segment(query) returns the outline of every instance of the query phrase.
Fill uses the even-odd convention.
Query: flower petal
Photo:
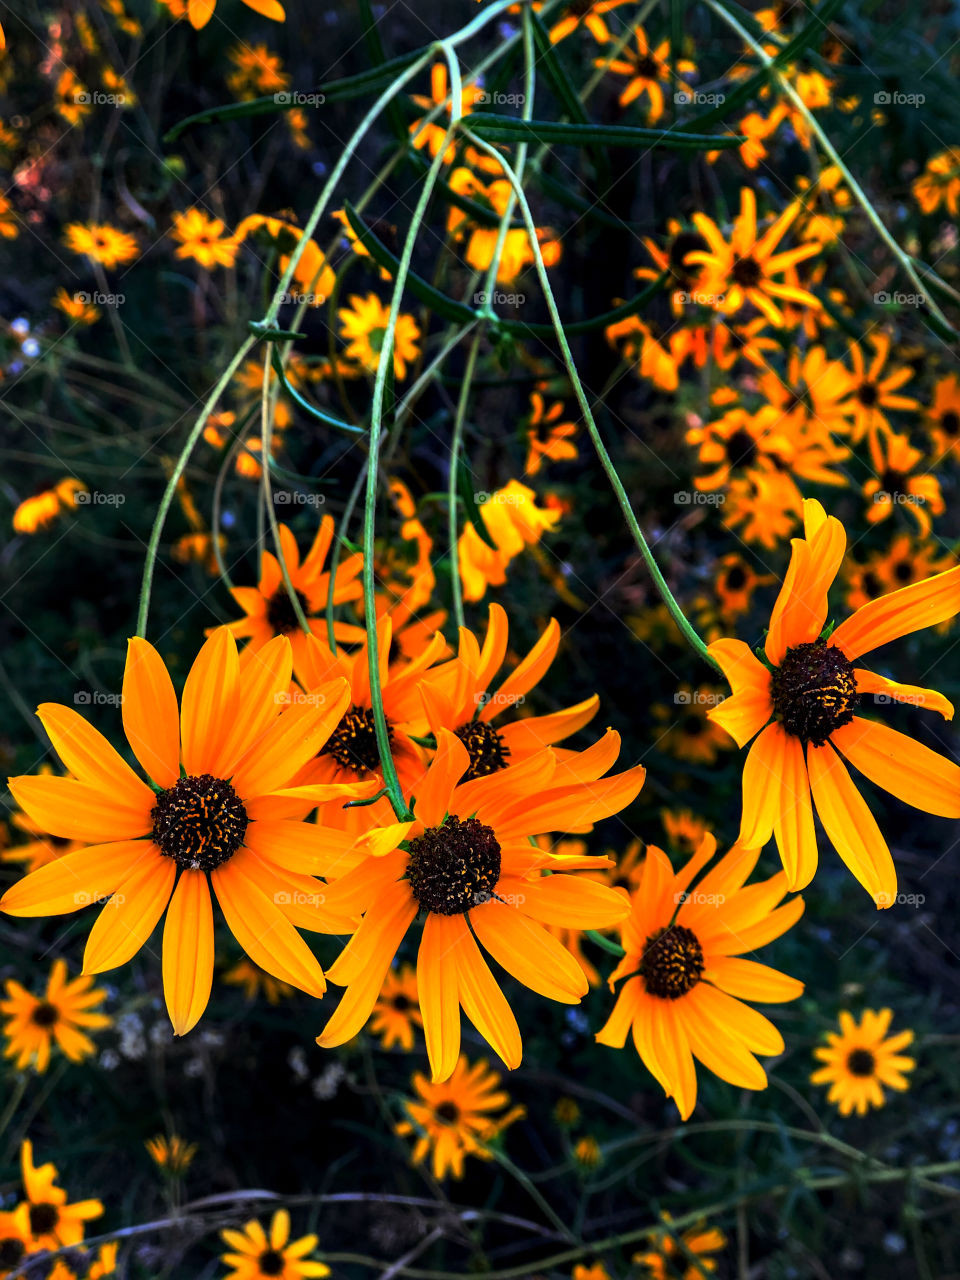
[[[842,762],[828,742],[817,748],[811,742],[807,750],[808,769],[814,802],[825,831],[845,864],[881,907],[892,905],[898,889],[896,871],[887,845],[870,810],[855,786]]]
[[[954,715],[954,706],[945,696],[934,690],[919,686],[900,683],[861,668],[855,668],[854,673],[858,694],[870,694],[881,695],[881,700],[899,702],[924,709],[938,712],[947,720],[952,720]]]
[[[721,639],[710,645],[708,651],[721,667],[733,691],[732,695],[707,712],[708,718],[719,725],[734,738],[740,747],[744,747],[769,721],[774,710],[770,691],[771,675],[745,643],[734,639]]]
[[[464,916],[445,916],[429,913],[424,924],[417,960],[417,986],[427,1051],[434,1082],[448,1080],[455,1067],[460,1054],[461,1032],[457,969],[454,952],[467,928]]]
[[[173,892],[177,864],[152,846],[153,856],[142,858],[136,869],[121,882],[116,891],[101,911],[89,934],[84,953],[83,974],[100,973],[120,966],[138,952],[148,940],[166,908]]]
[[[44,703],[38,709],[38,715],[58,754],[70,773],[79,781],[108,795],[122,807],[150,810],[154,803],[154,793],[133,771],[102,734],[71,708],[53,703]]]
[[[163,935],[162,966],[165,1002],[176,1036],[183,1036],[197,1024],[207,1005],[212,985],[214,958],[214,934],[212,906],[206,875],[202,871],[184,870],[181,874],[168,908]]]
[[[125,735],[136,758],[149,777],[162,788],[172,787],[179,777],[180,745],[179,711],[176,694],[167,668],[156,649],[144,639],[136,637],[129,639],[123,683],[122,717]]]
[[[189,776],[210,773],[216,777],[223,776],[221,769],[223,750],[237,715],[239,660],[235,639],[226,627],[216,629],[198,653],[185,682],[182,699],[181,720],[182,757],[184,769]]]
[[[110,793],[74,779],[48,775],[18,777],[9,779],[9,789],[20,806],[44,831],[56,837],[99,843],[148,835],[153,827],[151,812],[155,802],[153,792],[146,788],[146,794],[134,804],[114,801]]]
[[[132,840],[95,845],[64,855],[32,872],[9,889],[0,900],[0,909],[12,915],[26,917],[66,914],[109,898],[140,864],[152,862],[158,853],[156,846],[146,840]]]
[[[829,643],[837,645],[850,661],[891,641],[921,629],[937,625],[957,615],[960,610],[960,566],[951,569],[920,582],[912,584],[865,604],[836,628]]]
[[[882,723],[856,717],[831,735],[831,742],[855,767],[875,784],[909,805],[929,813],[948,818],[960,818],[960,766],[904,734]]]
[[[818,852],[806,763],[802,744],[798,738],[785,734],[781,761],[780,794],[774,824],[774,833],[791,891],[801,890],[813,879],[818,863]]]
[[[578,1003],[590,987],[579,964],[553,935],[514,908],[493,900],[469,913],[470,924],[478,940],[501,966],[532,990],[549,998],[566,1003]]]

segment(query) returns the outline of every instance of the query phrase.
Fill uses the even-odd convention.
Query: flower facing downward
[[[3,1030],[8,1042],[3,1056],[14,1058],[17,1069],[22,1070],[32,1064],[38,1073],[46,1072],[54,1043],[71,1062],[79,1062],[95,1053],[95,1046],[87,1031],[109,1027],[112,1021],[109,1016],[95,1009],[106,998],[106,990],[93,986],[93,978],[86,974],[67,982],[67,964],[59,958],[53,964],[44,996],[34,996],[12,978],[6,982],[7,999],[0,1001],[0,1012],[10,1019]]]
[[[225,1280],[258,1280],[270,1277],[281,1280],[304,1280],[329,1276],[330,1269],[326,1264],[308,1259],[308,1255],[315,1251],[319,1239],[314,1233],[295,1240],[290,1240],[290,1218],[287,1210],[279,1210],[272,1216],[269,1237],[257,1220],[247,1221],[242,1230],[224,1229],[220,1235],[231,1250],[220,1257],[231,1269]]]
[[[909,1087],[905,1074],[915,1069],[915,1060],[899,1053],[914,1040],[914,1032],[908,1030],[886,1037],[893,1015],[891,1008],[878,1011],[865,1010],[859,1023],[846,1011],[839,1013],[840,1033],[827,1033],[828,1046],[814,1049],[814,1057],[825,1064],[809,1077],[814,1084],[829,1084],[828,1101],[837,1105],[841,1115],[849,1115],[853,1110],[864,1116],[870,1107],[883,1107],[885,1100],[882,1085],[901,1092]]]
[[[100,733],[71,708],[44,703],[38,715],[72,777],[43,776],[11,778],[10,789],[25,812],[51,834],[89,842],[88,846],[37,869],[5,893],[0,908],[15,916],[61,915],[108,899],[89,935],[84,956],[84,973],[98,973],[122,965],[141,949],[166,911],[162,963],[166,1003],[176,1034],[183,1035],[200,1019],[210,995],[214,960],[213,890],[230,930],[250,958],[274,976],[318,997],[325,986],[319,963],[296,929],[338,933],[351,929],[353,920],[328,909],[314,874],[318,850],[345,838],[298,819],[320,801],[369,795],[369,785],[291,787],[292,776],[325,744],[348,701],[346,682],[330,681],[320,697],[287,705],[293,658],[285,636],[272,640],[241,669],[233,635],[222,627],[205,644],[188,674],[179,710],[172,682],[157,651],[143,639],[130,640],[123,686],[122,716],[130,749],[154,785],[143,782]]]
[[[838,573],[847,546],[844,527],[814,500],[804,501],[805,538],[794,539],[790,566],[773,610],[762,663],[745,643],[728,638],[708,646],[730,681],[734,694],[707,714],[743,747],[757,735],[744,766],[740,846],[760,849],[774,834],[792,891],[806,887],[816,871],[818,856],[811,795],[825,832],[848,867],[882,908],[894,902],[898,880],[884,836],[841,760],[841,754],[871,782],[922,811],[946,817],[960,818],[960,767],[897,730],[857,715],[860,696],[877,694],[887,702],[907,702],[953,718],[953,705],[937,691],[898,683],[854,664],[863,654],[918,630],[938,624],[960,613],[960,566],[867,603],[827,634],[828,590]]]
[[[778,906],[788,889],[784,873],[745,888],[760,853],[734,847],[691,890],[691,884],[716,851],[716,840],[709,834],[682,870],[674,872],[664,852],[648,845],[642,881],[633,898],[632,913],[621,929],[625,955],[610,978],[611,986],[623,980],[613,1013],[596,1037],[601,1044],[622,1049],[631,1030],[638,1053],[669,1096],[674,1098],[684,1121],[693,1112],[698,1092],[694,1058],[722,1079],[741,1088],[765,1089],[768,1078],[754,1054],[773,1055],[783,1052],[784,1042],[776,1026],[743,1001],[778,1002],[793,1000],[802,993],[803,983],[752,960],[740,958],[785,933],[803,913],[800,897]]]
[[[403,1100],[407,1119],[397,1124],[395,1130],[399,1136],[416,1135],[412,1159],[416,1165],[432,1152],[432,1172],[439,1181],[449,1173],[456,1178],[463,1178],[465,1156],[471,1155],[487,1160],[493,1159],[487,1144],[508,1126],[525,1114],[524,1108],[518,1106],[505,1111],[510,1101],[509,1095],[500,1089],[500,1078],[482,1059],[470,1066],[465,1057],[459,1057],[448,1081],[433,1084],[419,1072],[413,1076],[412,1083],[418,1098]]]

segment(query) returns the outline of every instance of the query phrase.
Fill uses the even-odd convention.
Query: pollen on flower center
[[[788,650],[780,666],[774,669],[771,688],[775,713],[787,732],[807,743],[822,746],[833,732],[852,720],[857,706],[856,681],[852,665],[837,647],[818,641],[798,645]]]
[[[288,634],[297,630],[300,624],[288,592],[282,583],[279,588],[269,600],[267,607],[267,621],[276,634]],[[301,608],[305,615],[309,612],[309,604],[305,596],[299,591],[295,593]]]
[[[510,750],[504,743],[500,734],[489,724],[478,721],[469,721],[455,729],[455,735],[468,751],[470,758],[470,766],[463,778],[463,782],[486,776],[507,767]]]
[[[59,1019],[59,1011],[56,1006],[48,1001],[40,1001],[34,1008],[30,1016],[35,1025],[46,1028],[54,1026]]]
[[[353,705],[347,710],[320,753],[332,755],[338,764],[360,775],[380,768],[380,756],[376,738],[374,710]],[[387,724],[388,740],[393,743],[393,730],[388,720]]]
[[[160,793],[151,815],[154,824],[153,838],[162,853],[174,859],[181,868],[210,871],[226,862],[242,845],[248,822],[247,811],[230,782],[204,774],[181,778],[174,786]]]
[[[872,1051],[865,1048],[854,1048],[849,1054],[847,1060],[847,1067],[851,1074],[860,1077],[867,1077],[874,1074],[876,1066],[876,1060]]]
[[[736,259],[733,265],[732,272],[733,279],[743,288],[753,288],[758,285],[762,277],[762,270],[756,259],[751,256]]]
[[[490,900],[500,877],[501,865],[501,849],[492,829],[473,818],[462,820],[450,814],[441,825],[427,830],[409,845],[408,877],[414,897],[425,910],[444,915],[462,914]]]
[[[675,1000],[689,992],[700,981],[704,967],[704,958],[701,945],[695,934],[684,926],[674,925],[657,930],[646,939],[642,958],[638,967],[649,994],[665,999]]]
[[[48,1202],[31,1203],[29,1210],[29,1220],[31,1234],[36,1237],[51,1234],[57,1226],[60,1216],[57,1206]]]

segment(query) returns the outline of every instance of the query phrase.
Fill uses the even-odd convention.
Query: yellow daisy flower
[[[901,1092],[908,1088],[907,1074],[916,1066],[914,1058],[902,1056],[900,1051],[912,1043],[915,1034],[910,1029],[887,1037],[893,1013],[891,1009],[865,1010],[858,1023],[847,1010],[839,1014],[840,1033],[827,1033],[828,1046],[815,1048],[814,1057],[825,1064],[809,1077],[814,1084],[829,1084],[828,1101],[837,1105],[841,1115],[864,1115],[870,1107],[879,1108],[886,1104],[882,1085]]]

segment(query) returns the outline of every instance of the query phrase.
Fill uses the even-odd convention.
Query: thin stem
[[[497,159],[513,189],[524,220],[538,275],[567,372],[594,446],[634,540],[661,596],[678,628],[691,646],[711,666],[717,667],[704,642],[684,615],[666,581],[639,525],[622,482],[602,441],[567,341],[537,239],[535,223],[527,200],[515,173],[501,154],[483,140],[463,127],[474,145]]]
[[[893,254],[919,293],[925,296],[930,312],[955,339],[959,335],[935,302],[924,294],[924,286],[911,257],[901,247],[886,226],[821,126],[789,80],[780,70],[766,51],[718,0],[705,0],[706,5],[746,42],[756,56],[775,77],[783,91],[812,132],[831,161],[838,169],[877,233]]]
[[[193,427],[172,471],[158,508],[149,539],[142,579],[136,629],[135,635],[145,639],[155,565],[159,544],[166,518],[175,495],[178,483],[211,415],[234,374],[257,341],[252,336],[245,339],[214,387]]]
[[[384,709],[380,673],[376,606],[374,553],[375,539],[375,520],[384,398],[388,371],[392,367],[396,327],[404,288],[416,239],[455,128],[452,123],[438,148],[423,185],[408,231],[396,275],[388,319],[379,356],[373,391],[366,479],[363,533],[363,593],[370,691],[376,736],[384,783],[397,818],[404,821],[408,811],[393,759]]]

